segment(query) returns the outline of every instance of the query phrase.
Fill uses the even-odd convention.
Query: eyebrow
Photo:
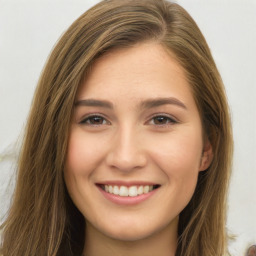
[[[186,105],[181,101],[176,98],[172,97],[168,98],[159,98],[149,99],[142,101],[140,105],[141,105],[142,108],[148,109],[161,106],[164,105],[170,104],[171,105],[175,105],[184,109],[187,109]],[[110,102],[105,100],[89,99],[84,99],[76,102],[75,103],[75,107],[80,106],[93,106],[106,108],[113,109],[113,104]]]
[[[84,100],[80,100],[76,102],[75,103],[75,107],[80,106],[92,106],[108,108],[113,109],[113,104],[111,102],[103,100],[89,99],[82,99]]]
[[[160,106],[169,104],[171,105],[175,105],[184,109],[187,109],[186,105],[181,101],[176,98],[172,97],[168,98],[159,98],[146,100],[141,103],[143,104],[141,104],[143,108],[152,108]]]

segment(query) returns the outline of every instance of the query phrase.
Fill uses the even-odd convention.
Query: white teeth
[[[128,188],[124,186],[121,186],[119,191],[119,195],[122,196],[128,196],[129,195]]]
[[[153,189],[153,185],[148,185],[142,186],[144,185],[134,186],[129,186],[131,187],[123,186],[123,185],[119,187],[118,185],[113,185],[115,186],[109,185],[105,185],[101,187],[106,191],[106,192],[124,197],[131,196],[129,197],[133,197],[151,192]]]
[[[144,186],[143,191],[144,193],[148,193],[149,191],[149,186]]]
[[[134,197],[135,195],[136,197],[138,193],[137,192],[137,187],[136,186],[133,186],[129,187],[129,196]]]
[[[119,195],[119,187],[118,186],[114,186],[113,189],[113,194],[118,195]]]
[[[137,192],[138,194],[139,195],[143,194],[143,186],[142,185],[140,186],[139,187]]]

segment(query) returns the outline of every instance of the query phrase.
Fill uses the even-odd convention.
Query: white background
[[[229,208],[227,227],[230,233],[236,235],[236,239],[230,243],[230,250],[233,256],[243,256],[247,246],[256,242],[256,102],[256,0],[178,0],[177,2],[187,9],[198,24],[206,38],[210,47],[225,84],[232,114],[235,145],[234,164],[228,204]],[[14,181],[15,158],[18,151],[17,138],[21,138],[35,87],[44,64],[55,42],[74,20],[97,1],[91,0],[0,0],[0,221],[8,208]]]

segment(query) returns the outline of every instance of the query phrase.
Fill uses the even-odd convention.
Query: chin
[[[178,217],[176,221],[176,218],[175,221],[168,224],[166,223],[157,223],[153,221],[149,225],[145,225],[142,220],[138,223],[134,223],[128,222],[126,223],[127,225],[124,223],[120,224],[116,223],[113,227],[112,225],[105,228],[105,230],[98,230],[106,236],[112,239],[121,241],[132,242],[141,240],[149,238],[161,233],[162,231],[164,232],[171,228],[171,227],[176,226],[178,222]]]

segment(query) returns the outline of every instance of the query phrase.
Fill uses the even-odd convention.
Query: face
[[[132,48],[113,51],[99,59],[94,65],[90,74],[80,88],[77,95],[71,127],[65,170],[65,180],[70,196],[77,207],[84,216],[87,222],[87,232],[97,232],[107,237],[128,241],[132,241],[152,236],[163,232],[177,234],[178,216],[190,200],[194,192],[197,182],[198,173],[208,167],[209,163],[207,155],[209,150],[204,142],[201,120],[188,82],[181,67],[170,54],[165,51],[160,45],[149,43],[138,45]]]

